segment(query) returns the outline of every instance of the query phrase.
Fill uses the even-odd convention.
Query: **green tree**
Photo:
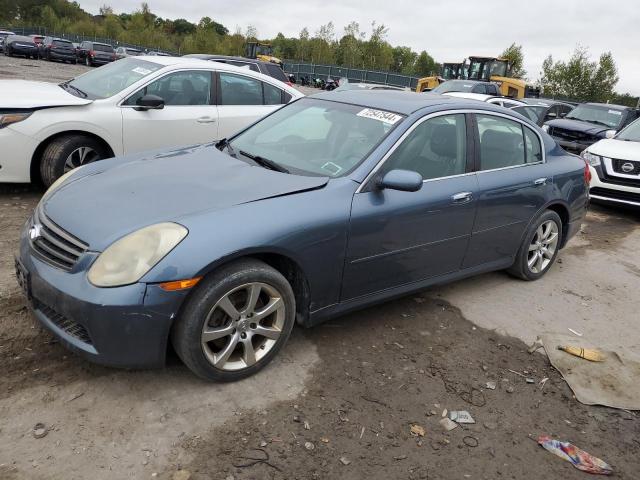
[[[513,43],[503,51],[500,57],[508,59],[510,61],[512,68],[512,76],[515,78],[523,78],[526,76],[526,72],[523,67],[524,60],[524,56],[521,45],[517,45]]]
[[[422,51],[418,56],[415,63],[414,73],[416,76],[423,77],[428,76],[437,75],[439,71],[439,64],[426,51]]]
[[[418,54],[411,49],[410,47],[400,46],[392,49],[393,62],[391,70],[397,72],[407,75],[413,74]]]

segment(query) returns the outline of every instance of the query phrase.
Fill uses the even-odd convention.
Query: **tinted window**
[[[500,117],[487,115],[476,115],[480,140],[480,157],[482,170],[488,170],[512,166],[521,165],[525,164],[525,152],[522,128],[520,123]]]
[[[71,48],[73,47],[72,43],[70,41],[62,40],[54,40],[52,43],[53,46],[58,46],[62,47]]]
[[[283,71],[278,65],[274,64],[266,63],[268,64],[264,64],[269,75],[272,77],[284,82],[287,82],[288,80],[286,76]]]
[[[248,77],[225,73],[220,73],[220,105],[263,105],[262,86],[262,82]]]
[[[130,105],[135,105],[138,98],[148,94],[156,95],[164,99],[166,106],[198,106],[210,104],[211,86],[211,73],[206,71],[184,71],[167,75],[153,82],[137,92],[128,99],[125,104]]]
[[[486,89],[486,92],[491,95],[499,95],[498,89],[496,85],[490,84],[489,85],[485,85]]]
[[[542,161],[542,150],[540,140],[536,133],[529,128],[523,126],[525,142],[525,151],[526,159],[525,159],[527,163],[533,163]]]
[[[472,93],[482,94],[486,94],[487,92],[486,86],[482,84],[478,84],[473,88]]]
[[[466,173],[466,131],[465,116],[461,114],[434,117],[418,125],[390,156],[384,165],[384,172],[394,169],[402,169],[419,172],[426,179],[433,179]]]
[[[264,105],[277,105],[282,104],[282,91],[276,87],[273,86],[267,83],[263,83],[264,93]]]
[[[109,46],[111,45],[98,44],[94,44],[93,48],[95,51],[108,52],[114,52],[113,47]]]
[[[533,122],[538,123],[540,116],[545,112],[545,107],[531,106],[518,106],[511,109],[517,112],[528,118]]]

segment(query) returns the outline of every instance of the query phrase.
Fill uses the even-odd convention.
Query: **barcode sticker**
[[[132,71],[141,75],[147,75],[152,72],[151,71],[142,67],[137,67],[132,70]]]
[[[366,108],[368,109],[364,109],[357,114],[357,116],[378,120],[390,125],[393,125],[402,119],[402,116],[389,112],[380,110],[372,109]]]

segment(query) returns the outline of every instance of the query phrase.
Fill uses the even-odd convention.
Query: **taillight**
[[[586,185],[589,186],[592,178],[592,175],[589,167],[589,163],[586,160],[582,159],[585,163],[584,172],[584,180]]]
[[[93,57],[94,55],[95,57],[95,52],[92,50],[89,51],[89,56]]]

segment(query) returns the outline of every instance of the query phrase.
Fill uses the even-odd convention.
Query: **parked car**
[[[430,91],[430,93],[442,94],[452,92],[462,92],[482,94],[496,96],[500,96],[499,86],[492,82],[468,80],[450,80],[442,83]]]
[[[15,33],[11,31],[1,30],[0,31],[0,52],[4,52],[4,44],[7,37],[11,35],[15,35]]]
[[[164,57],[173,56],[170,54],[165,52],[157,51],[148,51],[143,55],[152,56],[166,56]]]
[[[130,57],[100,68],[58,85],[50,83],[18,80],[0,80],[0,104],[4,110],[0,110],[0,146],[12,155],[0,155],[0,182],[16,182],[43,181],[47,186],[71,168],[107,157],[157,148],[204,143],[229,136],[302,94],[297,90],[258,73],[219,63],[173,57]]]
[[[410,90],[406,87],[400,87],[388,85],[371,83],[357,82],[350,82],[345,78],[341,78],[339,81],[339,85],[334,91],[354,90],[358,90],[362,89],[367,90],[385,90],[406,91]]]
[[[37,46],[30,37],[19,35],[10,35],[5,38],[4,45],[4,54],[7,56],[23,56],[26,58],[30,58],[37,59]]]
[[[90,66],[103,65],[115,61],[116,57],[115,51],[111,45],[97,42],[87,41],[81,42],[77,51],[77,55],[78,61],[84,62],[86,66]]]
[[[39,57],[51,61],[58,60],[64,62],[77,63],[76,53],[72,42],[61,38],[47,36],[44,38],[43,43],[39,46],[38,53]]]
[[[132,56],[139,56],[143,54],[142,50],[136,48],[120,46],[115,51],[116,55],[116,59],[120,59]]]
[[[223,63],[248,68],[252,70],[272,77],[287,84],[291,85],[291,83],[287,76],[279,65],[274,63],[261,61],[256,59],[251,59],[240,57],[216,55],[202,54],[189,54],[184,57],[196,58]]]
[[[640,208],[640,119],[630,124],[612,138],[598,141],[583,151],[581,156],[590,164],[592,175],[590,186],[590,196],[592,200],[606,202],[621,205],[629,205]]]
[[[572,153],[579,153],[601,139],[614,137],[617,132],[638,118],[639,114],[638,109],[620,105],[596,103],[585,103],[579,105],[563,118],[547,121],[543,127],[563,148]]]
[[[508,97],[489,95],[476,93],[464,92],[448,92],[443,94],[444,95],[461,98],[465,98],[488,103],[501,106],[506,108],[510,108],[525,105],[521,101],[513,99]]]
[[[576,106],[565,102],[549,99],[529,98],[524,98],[519,100],[526,105],[516,106],[512,107],[514,111],[518,112],[541,126],[548,121],[558,119],[565,118],[567,114],[573,110]]]
[[[92,361],[126,367],[162,366],[169,341],[185,364],[197,375],[208,380],[237,380],[259,371],[282,349],[295,323],[311,326],[329,318],[433,285],[493,270],[506,269],[523,280],[537,280],[550,270],[561,248],[578,231],[586,210],[589,168],[581,158],[567,154],[535,124],[510,111],[485,103],[410,92],[360,90],[322,93],[297,100],[231,137],[228,141],[169,151],[136,154],[91,164],[68,173],[49,189],[21,233],[17,275],[37,318],[66,345]]]
[[[36,45],[39,48],[42,44],[45,37],[41,35],[31,34],[33,35],[29,35],[29,36]]]

